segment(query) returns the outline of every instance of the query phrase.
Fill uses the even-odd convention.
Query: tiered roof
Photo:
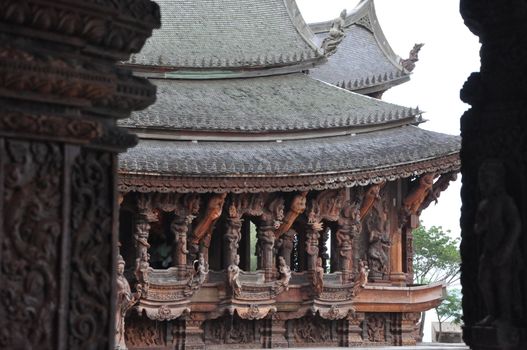
[[[344,28],[345,35],[335,54],[330,57],[327,63],[311,70],[310,73],[313,77],[346,89],[357,92],[367,94],[384,90],[409,80],[410,72],[404,69],[400,62],[400,57],[396,55],[388,43],[377,18],[373,0],[362,0],[354,10],[346,16]],[[309,24],[316,37],[316,41],[320,43],[329,35],[329,31],[332,26],[332,21]]]
[[[431,172],[447,172],[458,169],[459,138],[427,131],[416,127],[422,120],[420,111],[388,103],[327,84],[302,73],[307,66],[326,62],[320,51],[309,39],[314,36],[300,16],[294,0],[193,1],[189,0],[161,0],[163,29],[155,33],[142,52],[129,63],[146,76],[158,87],[158,100],[154,105],[120,124],[140,135],[139,145],[120,156],[120,187],[122,191],[227,192],[291,191],[361,185]]]
[[[166,71],[193,70],[232,70],[297,66],[305,68],[312,67],[316,62],[325,60],[321,50],[312,42],[313,34],[304,21],[294,0],[213,0],[201,1],[179,0],[158,0],[162,13],[162,27],[148,40],[140,53],[133,56],[130,62],[136,65],[155,67]]]

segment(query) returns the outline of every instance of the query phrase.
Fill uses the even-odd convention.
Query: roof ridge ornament
[[[329,35],[323,41],[321,47],[324,51],[324,56],[328,57],[332,55],[336,52],[338,46],[342,41],[345,35],[344,28],[345,24],[345,20],[347,13],[346,9],[341,11],[340,16],[333,21],[331,29],[329,31]]]
[[[410,52],[409,54],[409,58],[400,60],[400,63],[403,68],[410,72],[414,70],[416,65],[414,64],[419,60],[418,55],[421,49],[424,45],[424,43],[420,43],[418,44],[414,44],[414,46]]]

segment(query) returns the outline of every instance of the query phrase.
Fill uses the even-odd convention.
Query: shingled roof
[[[309,39],[311,33],[300,16],[294,0],[213,0],[203,1],[181,0],[160,0],[165,25],[134,59],[136,70],[148,76],[158,89],[156,103],[144,111],[137,112],[119,124],[139,134],[140,140],[138,146],[119,156],[119,187],[121,191],[192,192],[240,192],[285,191],[333,188],[366,184],[416,175],[427,172],[444,173],[459,169],[460,138],[419,129],[416,125],[422,121],[420,110],[400,106],[349,91],[311,77],[301,72],[305,67],[322,61],[320,50]],[[375,32],[375,24],[348,17],[361,24],[355,24],[357,32],[369,30]],[[371,18],[372,4],[365,0],[357,11],[358,17],[364,10]],[[365,56],[372,60],[379,55]]]
[[[140,53],[132,56],[130,64],[161,68],[165,70],[186,70],[190,69],[229,70],[254,68],[294,66],[297,71],[324,60],[322,53],[312,41],[313,35],[302,18],[294,0],[215,0],[199,1],[177,0],[157,0],[162,13],[162,28],[156,31],[147,41]]]
[[[228,132],[237,134],[271,132],[300,132],[326,129],[343,128],[350,129],[350,133],[366,130],[386,124],[403,123],[417,123],[420,118],[420,111],[392,104],[337,88],[331,85],[311,78],[301,73],[254,78],[232,79],[200,80],[150,79],[157,87],[157,102],[146,110],[134,113],[131,118],[121,121],[120,125],[135,129],[170,131]]]
[[[344,38],[333,55],[328,58],[328,62],[321,66],[311,69],[310,73],[313,77],[349,90],[361,93],[371,93],[385,90],[392,86],[397,85],[409,80],[410,72],[406,71],[400,63],[400,59],[393,51],[386,39],[377,19],[373,0],[362,0],[356,8],[346,16],[344,30],[345,34]],[[323,22],[310,24],[310,28],[315,32],[316,42],[321,43],[327,37],[333,21]]]
[[[413,126],[406,126],[363,134],[313,139],[276,142],[203,142],[152,140],[142,139],[138,146],[120,156],[120,168],[126,170],[121,179],[121,191],[131,191],[222,192],[227,190],[236,192],[317,189],[334,188],[396,179],[428,172],[447,172],[459,168],[458,152],[461,138],[432,132]],[[138,182],[137,175],[142,178]]]

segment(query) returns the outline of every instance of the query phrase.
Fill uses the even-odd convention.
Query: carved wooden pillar
[[[461,0],[461,13],[469,29],[480,38],[481,72],[471,74],[461,92],[461,99],[473,106],[461,118],[462,146],[461,150],[462,196],[461,227],[461,280],[463,296],[464,341],[473,349],[525,349],[527,345],[527,294],[526,257],[527,247],[527,154],[525,144],[527,129],[525,94],[527,90],[527,51],[525,14],[527,10],[526,1],[512,0],[502,2],[467,0]],[[502,221],[503,229],[498,229],[491,223],[483,224],[476,221],[478,206],[483,204],[485,184],[480,172],[489,159],[499,160],[504,168],[490,185],[502,182],[499,196],[508,197],[509,208],[504,210],[503,202],[494,200],[488,215],[494,218],[493,223]],[[510,242],[514,234],[506,225],[521,219],[520,235],[514,245],[522,252],[521,264],[511,262],[518,253],[506,249],[507,243],[493,248],[489,255],[498,258],[505,267],[501,268],[484,258],[485,240],[481,237],[482,231],[491,227],[493,236]],[[496,323],[477,324],[489,315],[489,309],[483,299],[483,293],[497,293],[494,298],[499,305]],[[513,306],[513,320],[500,319],[500,311]],[[522,293],[503,295],[515,288],[520,288]],[[494,269],[493,278],[484,278],[490,269]],[[505,214],[499,215],[500,206]],[[482,283],[488,287],[479,288]],[[477,276],[484,271],[481,279]],[[495,285],[489,289],[488,283]],[[480,224],[479,231],[474,227]]]
[[[116,62],[126,60],[132,52],[138,52],[154,26],[159,26],[159,9],[154,3],[145,0],[125,1],[37,0],[28,1],[2,0],[0,6],[0,294],[0,349],[113,349],[114,340],[116,236],[118,206],[115,185],[116,154],[135,144],[135,138],[116,127],[116,118],[126,118],[132,110],[142,109],[154,102],[155,88],[142,79],[132,78],[128,71],[116,67]]]
[[[203,325],[203,320],[196,318],[191,317],[186,319],[185,348],[191,350],[198,350],[205,349],[205,344],[203,338],[204,334]]]
[[[148,242],[149,233],[151,228],[150,223],[158,220],[157,215],[152,206],[151,198],[151,194],[139,194],[137,197],[137,209],[135,221],[135,230],[134,234],[136,253],[136,257],[135,274],[137,283],[136,286],[136,290],[141,291],[144,296],[148,295],[149,283],[149,267],[150,255],[148,252],[150,245]]]
[[[339,218],[337,222],[337,230],[335,236],[337,243],[338,264],[338,268],[342,273],[342,283],[346,283],[351,282],[353,270],[353,245],[355,242],[355,238],[361,233],[360,212],[359,207],[356,205],[348,202],[343,207]]]
[[[259,264],[258,268],[264,270],[265,278],[266,282],[274,279],[276,275],[275,254],[274,246],[275,238],[275,232],[280,226],[284,217],[284,201],[282,197],[273,195],[268,200],[260,217],[257,233],[258,242],[257,245],[259,260]]]
[[[192,221],[193,217],[189,215],[180,214],[176,212],[170,227],[172,233],[174,237],[174,242],[173,246],[172,255],[173,266],[177,268],[177,272],[178,278],[185,278],[188,272],[187,269],[187,256],[188,252],[187,245],[187,236],[188,228]]]
[[[200,197],[196,194],[187,194],[183,196],[176,196],[174,206],[174,218],[171,224],[171,230],[174,236],[173,250],[172,253],[173,264],[177,269],[178,278],[185,278],[188,274],[189,271],[187,259],[189,251],[187,248],[188,233],[189,227],[198,214],[200,207]],[[194,271],[194,265],[190,270],[190,271]],[[193,265],[193,261],[189,263]]]
[[[307,255],[307,270],[314,271],[317,265],[317,261],[319,253],[318,240],[319,242],[320,233],[319,233],[322,229],[322,223],[319,221],[313,221],[307,224],[306,231],[306,238],[305,247]]]
[[[233,200],[229,205],[228,212],[228,216],[225,223],[225,232],[223,236],[224,244],[224,267],[226,268],[234,263],[238,254],[239,243],[241,238],[241,232],[242,222],[240,209]]]
[[[416,345],[417,341],[415,337],[416,333],[417,324],[421,316],[421,313],[403,313],[402,315],[400,328],[401,332],[401,345],[406,346]]]
[[[277,318],[274,316],[267,321],[271,323],[270,334],[270,348],[288,348],[288,343],[285,336],[287,331],[286,328],[286,321]]]
[[[400,211],[398,210],[401,196],[401,185],[400,180],[392,182],[389,182],[386,186],[384,195],[387,209],[388,220],[387,225],[387,229],[390,233],[391,242],[390,253],[390,279],[393,284],[400,285],[406,283],[406,275],[403,270],[404,263],[404,259],[406,255],[406,242],[404,239],[403,231],[399,225],[398,221],[400,217]]]
[[[339,346],[344,347],[349,347],[356,346],[364,344],[363,335],[363,324],[365,317],[365,313],[350,313],[347,317],[339,321],[340,323],[341,333],[339,336]]]
[[[291,260],[292,256],[292,252],[294,247],[294,241],[295,235],[298,233],[292,229],[290,229],[280,237],[280,244],[279,255],[283,257],[285,261],[288,266],[291,266],[292,262]]]

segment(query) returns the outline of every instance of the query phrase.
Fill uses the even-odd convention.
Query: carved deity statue
[[[234,297],[238,297],[241,295],[242,287],[240,279],[240,269],[238,265],[239,265],[240,260],[239,255],[236,255],[236,257],[234,263],[229,266],[228,269],[228,281],[232,291]]]
[[[125,318],[127,311],[131,309],[133,305],[137,303],[141,295],[140,293],[140,289],[134,294],[131,293],[130,285],[124,275],[125,262],[122,256],[119,253],[117,260],[117,276],[116,285],[117,289],[116,310],[115,320],[116,324],[115,341],[115,350],[126,350],[127,348],[125,342]]]
[[[419,185],[413,188],[403,201],[403,206],[405,211],[407,215],[412,214],[417,214],[423,202],[428,195],[433,193],[432,188],[433,188],[435,173],[427,173],[419,178]]]
[[[333,21],[332,26],[329,31],[329,35],[322,42],[321,46],[324,51],[325,55],[328,57],[332,55],[336,52],[337,46],[341,43],[343,39],[345,34],[344,30],[345,24],[345,19],[348,12],[344,9],[340,14],[340,16]]]
[[[505,187],[505,170],[503,164],[497,160],[488,160],[481,165],[478,175],[478,181],[482,199],[479,203],[476,214],[474,232],[481,237],[482,245],[478,275],[479,288],[487,310],[487,316],[480,321],[480,325],[489,325],[499,321],[509,325],[513,320],[514,307],[520,304],[521,293],[518,289],[518,270],[522,263],[519,248],[519,241],[521,233],[521,222],[518,210],[512,197],[507,194]]]
[[[320,295],[322,293],[324,285],[323,277],[324,275],[324,268],[322,262],[322,258],[318,257],[316,261],[316,265],[315,270],[313,276],[313,280],[312,282],[314,291],[316,295]]]
[[[381,204],[379,208],[375,207],[375,215],[370,217],[368,223],[369,239],[368,256],[372,270],[378,273],[387,273],[389,255],[388,254],[391,243],[386,227],[387,223],[387,219],[386,208]]]
[[[289,282],[291,278],[291,271],[285,260],[281,255],[278,259],[278,269],[280,276],[280,277],[275,283],[275,288],[277,292],[278,293],[279,293],[284,290],[286,291],[289,290]]]

